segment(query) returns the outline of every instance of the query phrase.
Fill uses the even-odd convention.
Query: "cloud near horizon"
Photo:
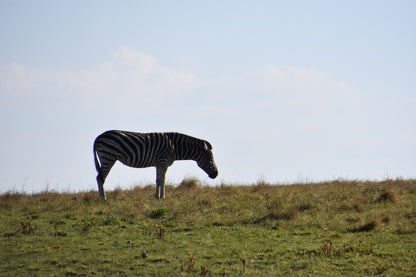
[[[111,103],[119,103],[120,109],[124,105],[133,102],[141,103],[144,99],[146,104],[153,104],[158,105],[158,101],[165,102],[173,98],[186,96],[193,93],[198,93],[198,89],[205,88],[213,89],[210,93],[224,97],[230,95],[235,98],[246,93],[253,93],[253,95],[265,96],[265,92],[286,97],[290,94],[293,102],[288,104],[295,106],[302,102],[301,97],[309,95],[322,102],[329,95],[318,95],[322,91],[333,89],[333,94],[342,93],[349,89],[345,85],[331,81],[326,73],[318,70],[301,67],[294,67],[274,65],[269,65],[251,72],[247,72],[240,76],[219,76],[213,77],[200,76],[191,70],[178,69],[166,66],[160,63],[154,56],[122,46],[107,59],[93,67],[75,70],[46,68],[31,68],[17,62],[0,66],[0,89],[3,100],[6,101],[11,98],[20,98],[21,100],[60,95],[64,95],[89,102],[96,102],[105,101]],[[226,90],[219,90],[222,86]]]

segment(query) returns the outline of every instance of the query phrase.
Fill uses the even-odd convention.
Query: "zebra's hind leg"
[[[116,161],[107,161],[103,162],[96,179],[97,179],[98,189],[99,191],[99,195],[101,199],[106,200],[106,197],[104,189],[104,183],[106,178],[109,173],[115,162]]]
[[[97,176],[97,182],[99,191],[99,195],[101,199],[106,200],[106,196],[105,194],[103,184],[104,186],[104,181],[100,173]]]
[[[167,168],[168,167],[157,167],[156,170],[156,176],[157,174],[156,183],[156,193],[155,195],[156,199],[165,198],[165,179]]]

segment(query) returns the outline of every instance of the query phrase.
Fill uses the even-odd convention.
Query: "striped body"
[[[164,198],[165,194],[164,189],[165,177],[167,169],[175,160],[195,160],[198,164],[211,178],[215,178],[218,174],[217,168],[214,161],[211,149],[213,149],[209,142],[179,133],[141,133],[113,130],[104,133],[97,137],[94,143],[94,156],[96,168],[98,173],[97,177],[97,181],[99,189],[100,197],[105,198],[103,185],[108,174],[114,164],[117,160],[128,166],[139,168],[152,167],[156,167],[157,171],[156,186],[156,198]]]

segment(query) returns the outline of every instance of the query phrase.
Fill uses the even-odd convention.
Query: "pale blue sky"
[[[125,129],[135,131],[178,131],[209,140],[214,145],[214,153],[220,172],[217,180],[211,180],[192,162],[177,162],[168,170],[167,181],[178,184],[184,177],[196,176],[211,186],[224,182],[237,184],[255,182],[260,179],[275,183],[324,180],[340,178],[355,179],[416,178],[416,52],[416,5],[414,1],[163,1],[55,1],[6,1],[0,1],[0,129],[0,192],[11,190],[39,191],[47,188],[61,191],[96,189],[92,150],[93,139],[107,129]],[[110,189],[154,182],[154,169],[130,169],[117,164],[110,174],[105,187]]]

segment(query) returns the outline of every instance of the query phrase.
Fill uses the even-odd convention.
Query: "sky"
[[[353,180],[381,180],[389,178],[416,178],[416,1],[410,1],[66,1],[19,1],[5,0],[0,2],[0,193],[11,191],[34,193],[50,190],[62,192],[88,191],[97,189],[92,147],[95,137],[107,130],[116,129],[143,132],[176,131],[207,140],[212,144],[219,175],[212,181],[193,161],[177,161],[167,170],[167,183],[176,185],[186,178],[197,177],[204,185],[269,183],[284,184],[342,179]],[[135,169],[116,163],[105,183],[106,190],[152,184],[155,180],[155,168]]]

